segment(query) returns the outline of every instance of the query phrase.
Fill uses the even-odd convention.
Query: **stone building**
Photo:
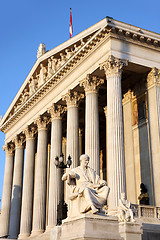
[[[11,104],[0,123],[0,130],[5,133],[5,147],[6,159],[1,213],[0,218],[0,237],[9,235],[10,238],[24,238],[37,235],[51,229],[56,225],[57,217],[57,205],[60,200],[60,173],[56,168],[54,163],[55,157],[63,153],[66,159],[70,153],[72,160],[72,168],[77,166],[79,157],[84,152],[90,156],[90,166],[98,172],[102,178],[106,179],[111,190],[108,201],[108,210],[112,215],[116,210],[121,192],[126,192],[127,199],[137,206],[138,216],[151,218],[156,222],[160,217],[160,190],[159,186],[160,170],[160,35],[107,17],[105,19],[53,49],[45,53],[45,45],[41,43],[37,56],[37,60]],[[150,206],[139,206],[140,185],[142,182],[148,190],[149,202]]]

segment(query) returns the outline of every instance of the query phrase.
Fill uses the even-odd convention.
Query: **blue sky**
[[[69,38],[69,9],[72,8],[73,26],[73,35],[75,35],[96,23],[107,16],[113,17],[114,19],[144,28],[155,32],[160,33],[160,16],[159,12],[160,6],[160,0],[155,0],[151,1],[147,0],[136,0],[132,1],[122,0],[113,0],[115,1],[101,0],[97,1],[93,0],[83,0],[79,1],[73,0],[44,0],[7,0],[3,1],[1,0],[0,3],[0,85],[0,115],[3,116],[35,62],[36,58],[37,49],[40,43],[45,42],[47,51],[51,49],[65,41]],[[2,146],[4,145],[4,134],[0,132],[0,197],[2,197],[3,179],[4,174],[5,156]]]

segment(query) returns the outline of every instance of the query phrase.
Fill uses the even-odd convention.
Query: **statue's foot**
[[[92,204],[91,209],[92,214],[97,214],[95,213],[99,212],[99,209],[95,208],[94,204],[93,206]]]

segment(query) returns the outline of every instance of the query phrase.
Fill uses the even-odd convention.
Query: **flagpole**
[[[73,33],[72,19],[72,12],[70,7],[70,26],[69,30],[70,34],[70,39]]]

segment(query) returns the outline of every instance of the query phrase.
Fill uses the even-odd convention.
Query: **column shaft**
[[[11,199],[12,191],[13,173],[14,159],[14,155],[12,151],[10,152],[6,149],[5,148],[6,153],[5,170],[4,174],[3,191],[2,199],[1,212],[1,224],[0,237],[7,236],[9,232],[9,223],[10,215]]]
[[[99,77],[88,74],[85,79],[81,80],[80,82],[80,86],[83,86],[85,91],[86,98],[85,111],[85,152],[90,158],[90,164],[89,162],[90,167],[94,169],[97,173],[99,176],[100,172],[100,158],[99,137],[99,119],[98,98],[98,88],[104,83],[104,79],[100,79]]]
[[[15,151],[15,162],[14,167],[13,182],[12,195],[11,206],[10,219],[9,234],[9,238],[17,238],[17,237],[19,233],[20,223],[21,205],[22,189],[23,175],[24,151],[23,146],[21,145],[17,145]]]
[[[160,153],[160,99],[159,101],[160,93],[160,72],[157,68],[153,68],[149,74],[147,79],[148,83],[148,107],[149,127],[150,132],[151,150],[151,160],[152,164],[153,184],[154,205],[159,206],[160,206],[160,193],[159,189],[160,169],[160,163],[159,159]]]
[[[78,166],[79,152],[79,127],[78,110],[78,106],[70,106],[68,107],[67,108],[67,157],[70,155],[72,158],[72,166],[70,167],[74,168]]]
[[[38,135],[37,152],[37,157],[35,167],[35,183],[34,198],[33,217],[33,222],[32,235],[37,235],[43,233],[45,228],[46,208],[46,199],[47,173],[47,154],[48,150],[47,143],[47,130],[46,125],[43,127],[39,121],[38,131]]]
[[[34,175],[35,155],[35,140],[32,136],[32,138],[28,138],[27,136],[26,141],[25,161],[24,176],[23,192],[22,203],[21,222],[20,230],[20,234],[19,238],[21,239],[26,237],[30,235],[32,228],[32,224],[33,204],[33,199],[34,179]]]
[[[51,131],[51,151],[50,170],[50,174],[49,193],[49,199],[48,218],[48,227],[46,228],[51,228],[55,226],[57,223],[57,205],[59,204],[61,192],[64,189],[61,189],[61,178],[60,169],[57,169],[55,165],[55,157],[60,155],[62,151],[62,120],[60,119],[54,119],[52,120]]]
[[[100,65],[100,68],[105,70],[107,81],[107,132],[108,158],[107,156],[108,163],[107,168],[108,166],[108,184],[111,190],[109,196],[108,202],[109,206],[109,214],[115,214],[117,210],[118,204],[119,199],[122,192],[126,193],[125,174],[125,168],[124,145],[123,125],[122,104],[122,97],[121,82],[122,68],[127,65],[127,61],[116,58],[112,55],[108,57],[108,60]]]
[[[96,92],[87,92],[86,95],[86,100],[85,119],[85,152],[90,158],[90,167],[93,168],[99,175],[100,169],[100,164],[99,160],[100,158],[99,139],[99,121],[98,102],[98,93]]]
[[[111,191],[109,197],[109,208],[114,210],[118,205],[118,201],[122,192],[126,192],[125,185],[125,172],[124,149],[123,127],[122,106],[121,83],[121,77],[118,75],[114,75],[107,77],[107,131],[108,137],[107,135],[108,151],[108,183],[110,187]]]

